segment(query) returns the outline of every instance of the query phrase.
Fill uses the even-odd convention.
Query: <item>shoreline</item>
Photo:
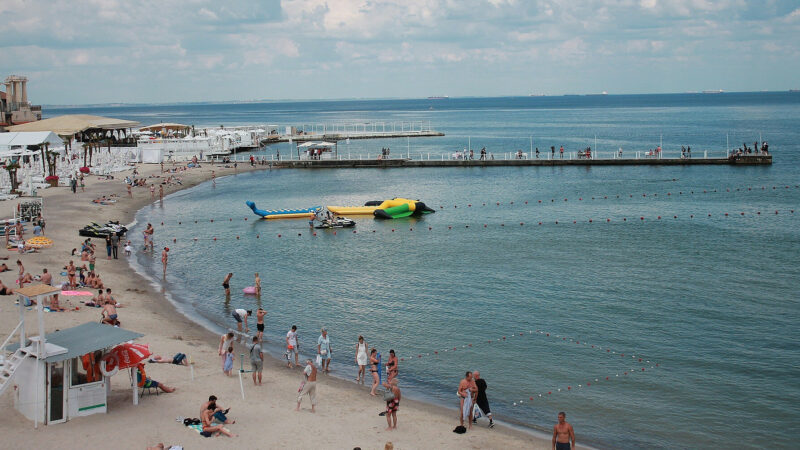
[[[217,352],[218,336],[188,317],[169,300],[167,290],[131,268],[127,261],[108,262],[98,247],[98,271],[123,307],[119,313],[124,328],[144,333],[141,343],[149,343],[154,354],[170,355],[180,351],[189,354],[195,362],[195,381],[191,382],[186,368],[169,365],[149,364],[147,373],[154,379],[178,388],[177,393],[143,397],[138,406],[132,406],[129,379],[122,374],[112,378],[107,413],[74,419],[68,423],[41,427],[33,433],[4,433],[8,448],[44,446],[55,441],[81,440],[101,428],[127,429],[134,438],[117,444],[119,448],[140,448],[160,442],[188,446],[206,443],[244,448],[270,447],[305,448],[322,446],[376,448],[391,440],[397,448],[437,447],[442,448],[498,448],[517,447],[550,448],[549,438],[536,436],[537,431],[499,424],[491,431],[482,422],[465,435],[452,435],[451,430],[457,424],[456,409],[406,398],[398,415],[400,427],[392,432],[382,431],[386,421],[375,413],[383,408],[382,400],[369,398],[364,389],[342,378],[321,376],[318,383],[319,400],[317,416],[310,416],[306,400],[301,412],[292,417],[296,387],[300,380],[299,369],[289,370],[273,355],[265,359],[265,385],[258,388],[245,384],[246,400],[242,401],[235,377],[227,382],[219,367]],[[144,190],[134,190],[134,199],[128,199],[122,179],[128,172],[114,174],[116,180],[100,180],[95,176],[89,177],[85,193],[72,194],[68,188],[53,188],[41,191],[45,204],[46,235],[55,241],[53,247],[34,254],[20,255],[27,271],[38,275],[43,267],[49,267],[54,274],[70,259],[69,250],[83,240],[74,232],[88,221],[102,222],[111,219],[126,223],[134,222],[137,212],[153,202]],[[232,407],[231,415],[238,422],[228,428],[240,436],[232,439],[217,437],[211,442],[173,421],[176,416],[195,417],[200,403],[211,393],[217,394],[222,405]],[[165,188],[165,201],[174,193],[210,180],[211,167],[217,171],[217,178],[268,168],[243,164],[237,171],[206,164],[201,168],[179,173],[184,185]],[[71,302],[81,310],[58,313],[45,313],[45,327],[48,332],[98,319],[99,311],[82,307],[76,299]],[[17,310],[10,301],[0,305],[0,329],[12,329],[18,319]],[[0,429],[33,430],[33,424],[15,411]],[[108,206],[99,206],[89,201],[100,195],[119,194],[119,202]],[[8,217],[18,201],[0,202],[0,217]],[[13,410],[13,389],[0,398],[0,404]],[[141,165],[141,177],[159,173],[159,166]],[[263,435],[276,424],[283,433]],[[13,287],[14,274],[3,277],[4,283]],[[304,433],[310,425],[320,431],[315,434]],[[35,312],[27,311],[27,321],[35,318]],[[84,441],[82,447],[97,448]],[[9,252],[9,262],[17,256]],[[55,275],[54,282],[64,278]]]

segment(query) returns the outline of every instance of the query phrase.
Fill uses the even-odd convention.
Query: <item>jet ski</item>
[[[319,224],[314,226],[314,228],[319,229],[345,228],[354,227],[356,223],[353,220],[343,217],[336,217],[332,219],[325,219],[321,220]]]
[[[117,222],[110,221],[103,225],[93,222],[78,230],[80,236],[91,237],[103,237],[103,238],[112,234],[116,234],[120,236],[126,233],[127,229],[126,227],[121,225]]]

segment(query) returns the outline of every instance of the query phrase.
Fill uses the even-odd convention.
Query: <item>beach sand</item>
[[[355,383],[320,374],[317,385],[318,411],[312,415],[307,396],[299,413],[294,411],[301,370],[286,368],[278,359],[266,357],[263,386],[254,387],[248,373],[245,382],[246,400],[241,399],[238,377],[227,377],[222,373],[217,352],[219,337],[177,312],[160,290],[131,270],[120,246],[120,260],[107,260],[103,239],[93,238],[97,246],[97,270],[117,301],[125,306],[118,311],[123,328],[145,334],[137,342],[150,344],[152,353],[170,357],[179,351],[190,355],[195,364],[195,381],[190,380],[190,368],[168,364],[147,364],[147,375],[177,389],[175,393],[143,396],[138,406],[133,405],[129,377],[124,370],[111,378],[112,388],[108,403],[108,413],[73,419],[66,423],[34,428],[33,423],[13,409],[13,385],[0,397],[0,407],[7,412],[0,426],[3,449],[54,448],[93,448],[140,449],[161,442],[186,448],[295,448],[382,449],[389,440],[398,449],[427,448],[449,449],[478,448],[550,448],[549,440],[499,425],[489,430],[484,419],[464,436],[451,432],[458,423],[455,394],[452,409],[403,399],[398,415],[398,430],[386,431],[386,420],[378,414],[385,406],[380,396],[372,397]],[[8,251],[10,272],[0,273],[0,278],[8,287],[15,287],[17,258],[33,276],[48,268],[57,283],[66,279],[58,274],[71,258],[80,266],[80,256],[70,258],[70,251],[83,241],[76,231],[89,222],[105,223],[108,219],[130,224],[137,210],[151,202],[149,188],[133,188],[133,199],[128,198],[123,180],[130,171],[115,174],[115,181],[92,176],[86,178],[86,191],[73,194],[65,187],[42,190],[47,234],[56,244],[38,253],[21,255]],[[199,417],[201,404],[212,394],[218,396],[220,405],[231,408],[230,417],[237,422],[227,427],[239,437],[204,437],[175,421],[177,417]],[[44,314],[47,332],[100,320],[100,309],[86,308],[73,296],[70,305],[82,307],[77,311]],[[165,195],[210,179],[212,167],[218,177],[234,174],[234,169],[210,164],[180,173],[184,185],[165,188]],[[19,317],[14,295],[0,297],[0,339],[16,326]],[[106,207],[90,202],[102,195],[118,194],[120,201]],[[10,218],[19,200],[0,202],[0,217]],[[159,174],[159,165],[139,165],[140,176]],[[236,344],[234,368],[239,368],[239,354],[247,352],[243,345]],[[29,325],[37,322],[35,310],[26,312]],[[141,236],[128,236],[139,252]],[[239,164],[238,173],[253,170],[246,164]],[[165,208],[180,207],[168,199],[164,203]],[[182,257],[178,254],[171,254],[170,259]],[[69,305],[62,296],[62,307]],[[33,235],[30,226],[25,236]]]

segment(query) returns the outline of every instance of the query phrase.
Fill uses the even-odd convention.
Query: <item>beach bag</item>
[[[322,366],[322,357],[319,353],[316,358],[316,364],[318,368],[321,368]]]
[[[390,389],[383,392],[383,400],[388,403],[389,402],[393,401],[395,399],[395,395],[393,391],[393,390]]]
[[[458,434],[462,434],[466,433],[466,428],[463,426],[460,425],[454,428],[453,432]]]
[[[482,412],[478,405],[474,403],[473,408],[473,419],[477,419],[481,417],[482,417]]]

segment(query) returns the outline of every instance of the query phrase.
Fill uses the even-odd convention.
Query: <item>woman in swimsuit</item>
[[[391,382],[398,374],[398,360],[393,349],[390,352],[390,356],[388,361],[386,365],[387,367],[387,382]]]
[[[373,383],[370,395],[374,396],[376,395],[375,390],[379,384],[379,379],[378,368],[379,362],[377,358],[377,350],[373,347],[370,352],[370,356],[369,360],[370,364],[370,370],[373,379]]]
[[[2,283],[2,281],[0,281],[0,295],[11,295],[13,294],[13,290],[9,288]]]
[[[358,374],[356,381],[362,384],[365,382],[365,375],[366,365],[368,360],[367,351],[367,345],[363,337],[364,336],[359,336],[357,345],[356,350],[356,354],[355,358],[358,366],[359,367]]]

